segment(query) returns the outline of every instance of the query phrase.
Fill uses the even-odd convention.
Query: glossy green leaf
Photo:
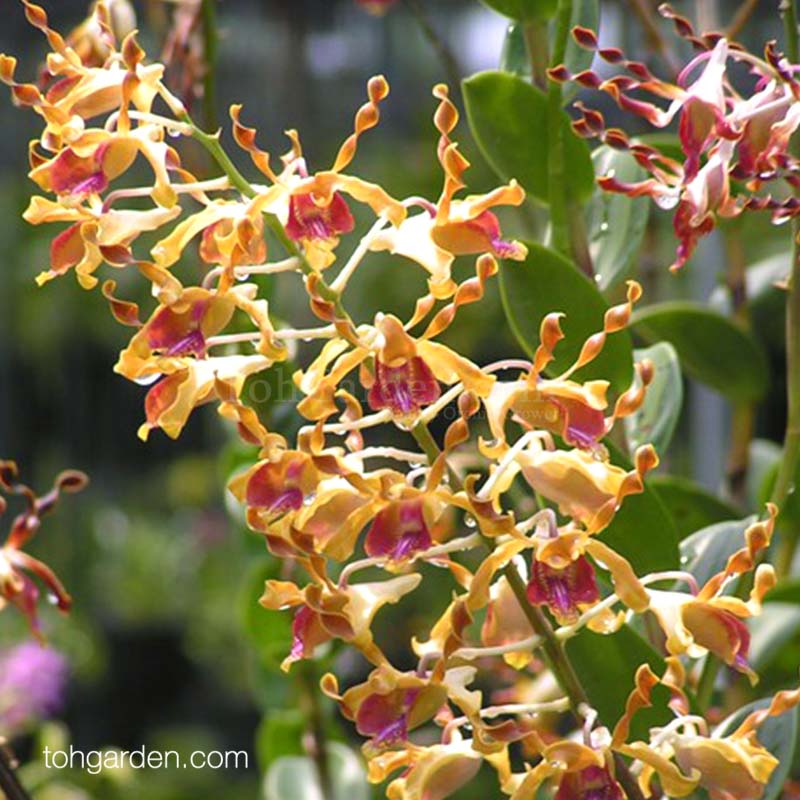
[[[682,567],[693,574],[701,586],[707,582],[709,578],[723,569],[729,557],[745,544],[744,530],[755,521],[756,517],[752,516],[744,519],[720,522],[697,531],[682,541],[680,547]]]
[[[725,502],[707,491],[691,480],[682,477],[670,475],[657,475],[649,479],[648,483],[658,494],[668,509],[675,523],[679,539],[683,540],[691,534],[715,523],[735,519],[741,516],[741,512],[734,506]]]
[[[785,645],[791,640],[800,628],[800,611],[794,603],[778,602],[772,602],[764,606],[760,614],[749,621],[751,636],[749,651],[749,660],[756,671],[763,671],[772,661],[781,649]]]
[[[545,20],[554,16],[558,7],[558,0],[480,0],[487,6],[503,15],[516,20],[529,20],[534,19]]]
[[[644,403],[636,412],[625,419],[626,435],[632,451],[644,444],[651,443],[662,457],[667,451],[680,416],[683,397],[683,387],[677,353],[670,343],[662,342],[651,347],[634,350],[634,357],[637,363],[646,359],[652,362],[655,370],[653,379],[647,391]]]
[[[601,722],[612,729],[624,712],[627,699],[635,684],[634,679],[637,668],[647,662],[658,675],[663,674],[665,667],[661,656],[638,634],[630,626],[625,625],[612,635],[603,635],[584,629],[576,636],[566,641],[566,651],[587,693],[590,705],[598,711]],[[631,729],[631,739],[648,739],[649,728],[663,725],[672,716],[667,705],[669,698],[667,690],[660,685],[654,689],[653,707],[642,711],[634,717]]]
[[[684,370],[693,378],[719,391],[735,401],[752,401],[761,397],[768,387],[768,367],[764,353],[754,338],[732,320],[699,304],[684,302],[671,302],[652,305],[635,311],[631,323],[632,330],[648,342],[668,341],[675,347]]]
[[[287,756],[278,759],[269,768],[264,778],[263,789],[263,800],[325,800],[319,782],[314,762],[309,757]],[[327,748],[331,781],[331,792],[327,800],[369,800],[370,792],[361,758],[349,748],[337,742],[330,742]]]
[[[788,777],[798,733],[798,709],[792,709],[782,715],[766,719],[758,729],[758,740],[777,759],[778,763],[770,778],[761,800],[775,800],[782,796],[784,783]],[[722,722],[713,732],[713,737],[721,737],[732,733],[751,712],[768,707],[770,699],[766,698],[754,702],[736,711]]]
[[[537,243],[526,243],[530,251],[525,262],[507,262],[500,271],[501,296],[512,331],[527,354],[532,357],[539,343],[539,327],[542,320],[549,312],[561,312],[565,314],[562,325],[566,338],[556,347],[556,359],[549,367],[549,374],[558,374],[568,368],[577,358],[585,340],[602,329],[604,314],[608,307],[596,287],[565,257]],[[613,389],[619,392],[628,388],[633,378],[633,350],[629,334],[623,330],[608,337],[603,351],[596,360],[575,374],[580,379],[608,379]]]
[[[600,289],[604,291],[616,285],[625,278],[634,273],[646,228],[651,204],[648,198],[630,198],[621,194],[606,192],[598,187],[588,207],[590,250]],[[627,182],[637,182],[646,178],[646,172],[629,153],[603,146],[594,151],[592,158],[596,175],[603,176],[613,173],[620,180]]]
[[[603,541],[629,560],[637,574],[642,575],[651,572],[677,568],[679,561],[678,538],[676,528],[667,508],[656,492],[651,489],[646,480],[644,493],[626,497],[610,524],[600,536]],[[633,466],[610,442],[606,442],[613,463],[629,470]]]
[[[486,71],[472,76],[463,82],[464,101],[471,130],[482,153],[490,165],[503,180],[517,179],[529,194],[544,203],[548,202],[548,107],[546,93],[519,77],[502,71]],[[564,131],[564,148],[566,164],[567,193],[574,201],[583,201],[592,195],[594,188],[594,172],[587,143],[572,132],[568,115],[562,112]]]

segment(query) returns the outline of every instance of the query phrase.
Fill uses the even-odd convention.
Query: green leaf
[[[651,646],[628,625],[624,625],[616,633],[609,635],[598,634],[586,629],[566,642],[566,652],[575,669],[588,696],[590,705],[598,711],[602,723],[612,729],[624,712],[627,699],[635,684],[635,674],[640,665],[648,663],[657,675],[662,675],[665,669],[663,659]],[[652,708],[644,709],[635,716],[631,728],[631,740],[649,740],[648,732],[651,727],[661,726],[672,717],[667,705],[670,696],[666,689],[659,685],[654,690]]]
[[[679,561],[678,536],[674,523],[667,508],[656,492],[652,490],[646,480],[643,493],[626,497],[610,524],[600,536],[601,540],[629,560],[638,575],[677,568]],[[612,444],[607,442],[612,462],[626,469],[631,469],[632,465]]]
[[[517,179],[529,194],[544,203],[548,203],[548,106],[546,94],[521,78],[502,71],[485,71],[472,76],[463,82],[464,102],[471,130],[480,149],[489,164],[503,180]],[[571,200],[583,202],[592,195],[594,188],[594,175],[588,145],[573,133],[568,115],[562,112],[564,128],[564,150],[566,163],[567,193]]]
[[[565,257],[537,243],[526,243],[530,252],[524,262],[506,263],[499,274],[502,300],[511,329],[527,354],[532,357],[539,343],[539,327],[542,320],[549,312],[564,312],[563,327],[566,337],[556,348],[556,359],[548,367],[549,374],[558,374],[568,368],[577,358],[586,338],[602,330],[604,314],[608,306],[594,285]],[[591,363],[576,373],[577,380],[605,379],[610,381],[613,390],[620,392],[628,388],[633,378],[633,350],[629,333],[623,330],[608,337],[602,353]]]
[[[245,580],[240,595],[240,605],[244,629],[256,652],[261,667],[268,670],[279,670],[281,662],[290,651],[292,642],[291,614],[287,612],[275,612],[264,609],[258,602],[264,591],[264,584],[267,579],[278,577],[279,563],[276,559],[264,559],[254,565]]]
[[[800,523],[800,497],[796,491],[790,493],[780,510],[778,519],[787,527],[787,534]],[[766,472],[761,486],[760,505],[765,503],[770,499],[777,477],[780,465],[777,459]],[[800,465],[795,469],[795,486],[800,476]]]
[[[800,628],[800,612],[794,603],[772,602],[764,606],[758,617],[750,620],[751,640],[749,650],[749,659],[755,670],[762,671],[771,663],[783,646],[789,642]]]
[[[598,0],[572,0],[572,13],[570,23],[570,29],[580,26],[595,30],[599,29],[600,15],[599,4]],[[573,37],[569,36],[567,40],[564,62],[571,73],[576,74],[591,67],[595,53],[580,46]],[[577,92],[578,86],[570,82],[567,86],[562,86],[562,94],[565,100]]]
[[[635,311],[631,323],[632,330],[646,341],[652,343],[665,340],[674,345],[686,373],[697,380],[721,392],[734,401],[748,402],[759,399],[767,389],[769,377],[768,366],[763,351],[754,338],[735,322],[699,304],[687,302],[671,302],[655,304]]]
[[[632,451],[644,444],[651,443],[662,457],[667,451],[681,412],[683,396],[683,387],[677,353],[670,343],[662,342],[648,348],[634,350],[634,357],[637,362],[647,359],[653,363],[655,370],[653,380],[649,387],[643,404],[636,412],[625,419],[625,430]]]
[[[588,206],[590,249],[599,287],[604,291],[615,286],[634,271],[649,217],[650,203],[649,198],[630,198],[621,194],[606,192],[598,188]],[[645,170],[639,166],[630,154],[603,146],[594,151],[592,158],[597,176],[603,176],[613,172],[618,179],[627,182],[639,182],[647,177]]]
[[[488,7],[510,18],[517,20],[530,20],[534,19],[545,20],[554,16],[558,7],[558,0],[480,0]]]
[[[263,800],[324,800],[314,762],[309,757],[288,756],[277,759],[269,768],[264,778],[263,789]],[[331,785],[330,800],[369,800],[370,793],[364,768],[359,756],[346,746],[336,742],[330,742],[327,747]]]
[[[701,586],[711,577],[723,569],[729,557],[745,544],[744,530],[757,519],[754,515],[745,519],[722,522],[711,525],[696,532],[682,541],[680,545],[681,563],[685,569],[693,574]]]
[[[670,512],[678,532],[678,537],[682,540],[694,532],[718,522],[734,519],[742,515],[736,507],[721,500],[692,481],[682,477],[670,475],[658,475],[649,479],[648,483],[658,494]]]
[[[778,763],[770,778],[761,800],[776,800],[780,797],[791,766],[798,730],[798,713],[796,708],[779,716],[767,718],[758,729],[758,741],[777,759]],[[727,718],[713,731],[713,736],[718,738],[732,733],[751,712],[768,707],[771,698],[764,698],[739,709]]]
[[[756,438],[750,441],[746,484],[747,500],[750,508],[760,508],[768,500],[775,481],[777,466],[782,454],[782,447],[775,442],[765,439]]]

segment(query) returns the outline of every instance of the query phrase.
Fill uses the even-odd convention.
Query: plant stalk
[[[569,197],[566,166],[564,119],[562,90],[559,82],[547,80],[546,66],[548,62],[557,65],[564,61],[572,16],[572,0],[559,0],[555,23],[554,46],[551,60],[547,53],[547,27],[542,37],[540,21],[532,21],[525,24],[525,34],[535,83],[539,85],[539,72],[542,68],[539,62],[543,59],[545,64],[543,89],[547,94],[548,191],[548,197],[553,247],[573,260],[578,267],[593,281],[594,277],[582,207]]]
[[[432,24],[420,0],[403,0],[415,19],[422,33],[434,49],[444,69],[448,82],[455,91],[460,91],[462,71],[456,57],[446,41],[436,30]]]
[[[521,608],[533,630],[543,641],[542,646],[547,663],[562,690],[569,699],[571,710],[579,721],[583,720],[584,706],[588,706],[588,697],[572,664],[569,659],[562,643],[558,640],[552,627],[543,613],[529,602],[525,583],[513,562],[509,562],[502,570]],[[616,777],[624,789],[629,800],[644,800],[635,778],[631,773],[626,762],[619,754],[615,754]],[[441,450],[431,434],[427,424],[419,423],[410,431],[432,464],[441,454]]]
[[[535,20],[524,23],[523,32],[531,68],[531,74],[534,85],[543,91],[547,92],[549,84],[547,73],[549,61],[548,31],[546,22]]]
[[[15,771],[14,761],[10,751],[4,741],[0,740],[0,791],[7,800],[30,800],[30,796],[20,782]]]
[[[204,49],[205,71],[203,78],[203,103],[205,126],[211,130],[216,130],[218,126],[216,99],[216,72],[218,52],[218,41],[216,11],[216,0],[202,0],[202,22]]]
[[[780,509],[794,490],[800,452],[800,242],[800,220],[794,219],[792,225],[793,244],[791,268],[787,286],[786,311],[787,423],[782,454],[771,499]],[[783,0],[780,7],[784,26],[786,55],[792,63],[797,63],[800,58],[800,44],[798,40],[798,20],[795,0]],[[790,569],[798,542],[796,531],[790,537],[785,530],[777,562],[778,576],[786,575]],[[796,139],[793,148],[797,149]]]
[[[310,743],[307,747],[309,757],[313,761],[320,788],[322,800],[331,800],[334,796],[331,772],[327,749],[327,735],[325,730],[324,717],[320,701],[316,664],[312,661],[307,664],[300,674],[300,687],[302,694],[302,700],[308,722],[308,734],[310,738]]]
[[[220,143],[219,136],[206,133],[195,124],[188,113],[183,113],[181,120],[192,127],[192,135],[209,153],[227,176],[234,187],[246,197],[251,198],[256,196],[256,191],[234,164]],[[292,239],[290,239],[280,221],[274,214],[263,212],[263,216],[268,227],[288,255],[297,259],[302,272],[308,276],[317,274],[302,251]],[[342,304],[340,294],[331,288],[321,276],[317,275],[318,279],[316,290],[320,297],[333,305],[337,320],[347,322],[354,327],[354,323]]]

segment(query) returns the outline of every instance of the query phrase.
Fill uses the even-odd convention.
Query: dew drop
[[[464,523],[466,527],[471,528],[475,528],[477,524],[475,518],[470,515],[464,515]]]
[[[316,499],[316,493],[312,492],[303,498],[303,505],[308,506],[312,505]]]
[[[160,372],[155,374],[146,376],[134,379],[135,383],[141,386],[149,386],[155,383],[163,376]]]
[[[658,195],[654,197],[655,204],[664,210],[672,210],[678,205],[679,199],[678,194],[666,194],[664,195]]]
[[[604,233],[608,231],[610,225],[606,222],[602,222],[599,228],[600,232]]]

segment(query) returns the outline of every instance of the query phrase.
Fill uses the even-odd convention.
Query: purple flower
[[[0,734],[9,736],[19,732],[37,720],[51,716],[61,710],[68,673],[67,659],[56,650],[31,641],[0,652]]]

